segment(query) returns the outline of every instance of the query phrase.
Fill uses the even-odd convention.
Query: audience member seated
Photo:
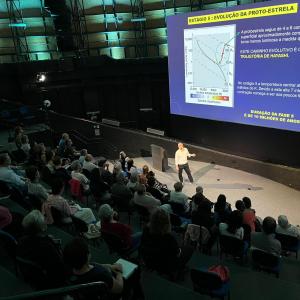
[[[219,231],[221,235],[224,235],[234,237],[238,239],[243,240],[244,236],[244,230],[242,226],[243,222],[243,216],[241,211],[237,210],[236,210],[232,212],[231,212],[228,219],[227,223],[220,223],[219,226]]]
[[[146,191],[152,195],[155,198],[163,202],[166,194],[165,194],[158,189],[154,187],[156,182],[154,177],[149,177],[147,184]]]
[[[110,190],[110,186],[105,182],[103,180],[100,173],[100,168],[96,168],[91,172],[90,181],[90,188],[92,195],[98,199],[96,200],[98,200],[103,203],[109,203],[109,202],[111,198]]]
[[[231,209],[231,205],[230,204],[226,202],[226,197],[224,194],[220,194],[217,199],[217,201],[214,206],[214,213],[215,223],[218,224],[222,222],[224,222],[223,223],[227,221],[232,211]]]
[[[62,166],[62,161],[61,157],[57,156],[56,155],[53,159],[54,171],[54,178],[60,178],[66,184],[68,183],[71,178],[71,177],[66,168]]]
[[[111,172],[109,170],[109,164],[106,158],[104,157],[100,157],[98,161],[98,166],[100,175],[104,182],[105,182],[109,185],[112,185],[113,181],[113,176]]]
[[[39,169],[43,168],[46,164],[46,149],[43,143],[37,144],[39,143],[34,143],[29,152],[29,160],[28,160],[30,165],[34,165],[38,167]]]
[[[23,217],[21,214],[12,212],[7,208],[3,206],[0,206],[0,229],[6,232],[7,232],[16,238],[17,238],[22,235],[22,231],[23,231],[22,227],[22,223]]]
[[[126,160],[127,156],[125,152],[123,151],[122,150],[119,154],[119,161],[121,165],[121,169],[125,172],[126,172]]]
[[[23,151],[26,156],[26,160],[27,159],[29,158],[31,146],[30,147],[29,139],[27,135],[23,135],[21,138],[21,145],[20,149]]]
[[[14,170],[12,169],[11,165],[11,161],[10,156],[6,153],[2,153],[4,154],[0,154],[0,181],[4,181],[10,185],[14,186],[22,191],[26,190],[25,178],[22,177],[16,174]]]
[[[126,159],[126,168],[127,176],[129,179],[132,173],[137,171],[137,169],[135,165],[134,166],[134,162],[133,159],[132,159],[128,157]]]
[[[245,209],[245,205],[243,201],[241,200],[237,200],[235,204],[236,209],[243,213]]]
[[[24,135],[24,131],[22,127],[23,126],[17,126],[15,127],[14,136],[14,140],[17,148],[20,149],[22,145],[22,138]]]
[[[138,184],[136,192],[134,193],[133,202],[133,203],[137,205],[142,206],[148,209],[149,213],[150,213],[157,207],[161,205],[161,204],[160,200],[156,199],[150,194],[146,193],[146,189],[145,185],[141,184]]]
[[[52,187],[52,194],[50,194],[46,202],[43,203],[42,210],[46,216],[46,220],[47,224],[53,224],[53,219],[51,211],[51,207],[54,207],[61,212],[63,218],[62,221],[66,223],[70,222],[70,216],[73,215],[88,224],[96,223],[96,219],[91,209],[89,208],[82,208],[77,204],[73,203],[69,204],[68,201],[61,196],[64,188],[64,184],[62,180],[57,178],[52,181],[51,189]]]
[[[126,185],[124,176],[121,174],[119,174],[116,178],[116,182],[112,185],[111,190],[111,194],[121,199],[124,199],[124,201],[129,201],[132,197],[133,195],[131,191]]]
[[[65,147],[63,153],[63,157],[65,158],[69,158],[71,161],[79,157],[80,155],[80,153],[79,152],[75,150],[75,148],[71,139],[67,139],[65,143]]]
[[[41,266],[47,279],[43,284],[43,288],[53,288],[65,285],[65,277],[64,266],[61,252],[59,250],[58,246],[47,234],[47,226],[44,217],[41,212],[37,210],[34,210],[25,216],[22,223],[24,228],[25,234],[18,242],[17,255],[22,258],[36,263]],[[30,281],[30,278],[25,278],[29,281]]]
[[[184,185],[180,182],[176,182],[174,185],[174,191],[171,191],[170,196],[169,202],[173,202],[181,204],[183,206],[185,213],[189,213],[190,209],[189,201],[188,200],[188,196],[182,192],[183,186]]]
[[[276,233],[289,235],[297,238],[300,239],[300,230],[299,226],[295,226],[290,224],[286,216],[284,215],[280,215],[278,218],[278,224],[276,228]]]
[[[200,203],[200,201],[208,201],[211,205],[212,208],[214,204],[208,199],[204,196],[203,191],[203,187],[201,186],[197,186],[196,189],[196,195],[195,193],[192,197],[191,208],[192,211],[197,210],[197,208]]]
[[[72,170],[71,175],[72,178],[77,180],[80,181],[81,185],[82,186],[84,191],[88,191],[90,188],[89,184],[90,182],[88,178],[83,174],[82,173],[82,167],[79,161],[80,160],[76,160],[72,162],[71,167]]]
[[[97,165],[93,163],[93,156],[91,154],[87,154],[85,157],[85,159],[83,163],[83,169],[85,169],[90,172],[92,172],[93,169],[97,168]]]
[[[53,160],[55,156],[54,151],[48,148],[47,150],[46,148],[46,155],[45,153],[46,161],[46,166],[49,170],[52,175],[55,171],[55,167],[53,163]]]
[[[66,142],[69,138],[69,134],[67,133],[63,133],[58,145],[57,152],[58,155],[63,157],[64,152],[66,144]]]
[[[137,171],[135,170],[131,172],[131,175],[127,184],[127,186],[132,192],[133,193],[135,192],[138,184],[139,184],[138,180],[138,176],[139,176]]]
[[[121,176],[122,177],[124,178],[124,182],[128,183],[127,182],[127,177],[125,176],[127,176],[126,172],[122,170],[122,166],[120,162],[116,162],[114,165],[113,172],[113,182],[116,182],[117,181],[117,177]]]
[[[197,193],[194,197],[194,202],[198,203],[197,204],[197,209],[192,211],[192,224],[194,224],[205,227],[211,232],[215,231],[216,227],[214,221],[213,215],[211,211],[212,206],[211,205],[210,201],[206,199],[202,193]]]
[[[168,193],[169,195],[170,191],[168,189],[167,185],[165,184],[161,184],[163,183],[159,182],[155,176],[155,173],[153,171],[149,171],[147,175],[147,179],[148,181],[150,177],[151,177],[155,179],[155,183],[153,187],[156,188],[165,193]]]
[[[136,249],[139,247],[141,239],[141,232],[138,232],[134,234],[132,229],[129,225],[120,223],[115,219],[118,219],[117,214],[110,206],[109,204],[103,204],[100,208],[98,213],[101,221],[101,230],[103,230],[107,232],[112,233],[120,237],[126,244],[128,249]]]
[[[147,266],[156,270],[162,273],[172,273],[177,271],[180,273],[183,271],[185,266],[191,257],[193,252],[193,249],[189,247],[180,248],[176,238],[171,232],[170,216],[166,211],[160,208],[155,208],[150,217],[150,223],[144,228],[142,237],[140,250],[143,259],[144,259]]]
[[[28,179],[28,194],[34,195],[35,196],[43,202],[45,202],[48,198],[49,195],[48,194],[47,190],[39,183],[40,175],[38,170],[37,167],[33,166],[31,166],[26,169],[26,176]]]
[[[0,228],[1,230],[10,224],[11,224],[12,220],[12,216],[8,208],[3,206],[0,206]]]
[[[143,184],[147,186],[147,177],[149,172],[149,168],[148,165],[144,165],[142,168],[142,172],[143,173],[139,174],[139,183]]]
[[[256,224],[257,220],[255,214],[255,210],[251,209],[251,202],[250,198],[246,197],[243,197],[242,201],[243,201],[245,209],[244,208],[243,215],[243,223],[249,225],[251,229],[251,233],[252,232],[256,231]]]
[[[83,165],[85,158],[85,157],[88,153],[87,149],[82,149],[80,152],[80,154],[79,159],[78,159],[82,166],[83,166]]]
[[[270,217],[266,217],[263,221],[262,228],[262,232],[255,232],[251,234],[251,240],[252,248],[255,248],[260,249],[273,254],[279,256],[281,252],[281,243],[275,237],[276,225],[276,221],[274,218]]]
[[[79,238],[75,238],[65,246],[63,253],[65,264],[71,269],[71,274],[70,279],[72,284],[81,284],[101,281],[105,283],[107,287],[111,294],[116,295],[121,295],[123,291],[124,285],[124,281],[122,275],[122,266],[118,264],[102,264],[90,263],[91,255],[87,243],[83,239]],[[99,299],[99,295],[95,294],[92,292],[87,292],[85,299],[94,300]]]

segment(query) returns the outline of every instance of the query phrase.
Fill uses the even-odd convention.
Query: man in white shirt
[[[178,143],[178,149],[175,154],[175,163],[176,169],[178,172],[179,179],[181,183],[183,182],[182,171],[185,170],[190,182],[193,183],[193,179],[188,163],[188,157],[193,157],[197,156],[194,154],[190,154],[187,148],[186,149],[182,143]]]

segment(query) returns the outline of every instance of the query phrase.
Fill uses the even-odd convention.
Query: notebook
[[[138,268],[138,265],[137,265],[126,260],[120,258],[119,260],[114,263],[121,264],[123,269],[123,273],[122,275],[124,279],[125,279],[129,278],[134,271]]]

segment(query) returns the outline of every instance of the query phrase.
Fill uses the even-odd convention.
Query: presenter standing
[[[192,177],[188,162],[188,157],[194,157],[197,155],[195,154],[190,154],[187,148],[184,147],[183,143],[178,143],[178,149],[175,154],[175,163],[176,169],[178,172],[179,179],[181,183],[183,182],[182,171],[185,170],[190,182],[193,183],[193,177]]]

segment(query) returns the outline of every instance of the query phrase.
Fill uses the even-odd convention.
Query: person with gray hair
[[[65,273],[62,255],[57,245],[52,238],[47,235],[47,226],[44,217],[40,211],[37,210],[33,210],[25,216],[22,223],[25,235],[19,240],[17,248],[17,256],[33,262],[41,267],[47,279],[39,282],[39,287],[45,289],[59,287],[65,285]],[[25,278],[25,280],[31,282],[31,278]]]
[[[111,233],[117,236],[122,240],[123,240],[128,249],[132,249],[130,250],[136,249],[139,247],[141,239],[141,232],[133,233],[133,230],[129,225],[123,224],[117,221],[117,212],[114,211],[109,204],[104,204],[100,206],[98,214],[101,221],[101,230],[106,232]]]
[[[299,226],[295,226],[290,224],[288,220],[287,216],[283,215],[279,215],[281,216],[278,216],[278,224],[276,228],[276,233],[288,235],[296,237],[299,239],[300,239],[300,230]]]
[[[130,201],[132,197],[132,193],[130,189],[126,186],[125,182],[125,177],[121,174],[120,173],[116,176],[115,181],[116,182],[112,185],[111,190],[111,195],[124,200],[125,201]]]
[[[88,191],[90,187],[89,186],[89,182],[90,182],[88,178],[83,174],[82,173],[82,168],[81,164],[79,160],[74,160],[71,165],[72,173],[71,171],[71,176],[72,178],[77,180],[80,181],[80,182],[82,186],[85,191]]]
[[[161,201],[153,197],[151,194],[147,193],[146,192],[146,188],[144,184],[138,184],[136,188],[136,191],[133,198],[132,202],[137,205],[147,208],[150,213],[157,207],[161,205]]]
[[[136,169],[134,169],[131,174],[130,178],[127,184],[127,187],[133,192],[135,192],[138,184],[139,175]]]
[[[18,188],[22,190],[24,189],[26,185],[25,183],[25,179],[15,173],[11,166],[11,159],[8,153],[2,153],[4,154],[0,154],[0,180],[5,182]]]
[[[185,213],[188,213],[190,209],[190,206],[188,200],[188,196],[182,192],[183,186],[184,185],[180,182],[176,182],[174,185],[174,191],[171,191],[170,195],[170,199],[169,202],[174,202],[182,205]]]

